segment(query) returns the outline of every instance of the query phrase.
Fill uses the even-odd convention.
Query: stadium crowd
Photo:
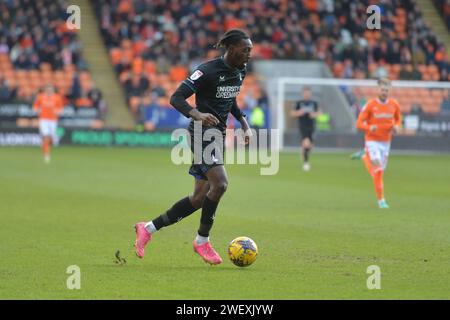
[[[100,91],[93,86],[86,62],[82,55],[82,46],[75,32],[67,28],[66,21],[68,17],[66,10],[69,3],[63,0],[7,0],[0,3],[0,99],[4,101],[18,100],[27,102],[31,101],[44,84],[52,83],[65,98],[76,107],[94,107],[99,109],[103,115],[106,110],[106,106]]]
[[[151,0],[97,0],[91,2],[98,17],[98,23],[116,71],[125,91],[130,108],[139,122],[148,112],[142,112],[142,108],[148,106],[168,107],[169,97],[177,85],[205,59],[214,57],[219,54],[212,46],[223,32],[232,28],[246,29],[254,41],[253,59],[284,59],[321,60],[328,64],[336,77],[355,78],[375,78],[387,76],[393,79],[450,81],[450,69],[449,56],[443,43],[437,39],[425,22],[415,0],[380,1],[382,30],[367,30],[367,7],[373,2],[369,0],[352,1],[348,0],[269,0],[261,1],[239,0]],[[38,87],[49,81],[55,84],[60,92],[76,106],[106,108],[101,92],[93,86],[86,62],[81,53],[82,46],[75,33],[67,29],[65,22],[68,2],[64,0],[6,0],[0,2],[0,99],[31,100]],[[267,101],[249,64],[250,72],[244,84],[242,94],[238,96],[240,106],[247,108],[264,105]],[[450,11],[449,0],[433,0],[441,9],[448,24]]]
[[[385,1],[380,4],[382,20],[382,31],[370,31],[366,29],[367,9],[372,1],[330,0],[313,0],[291,1],[284,0],[252,1],[223,1],[215,0],[197,1],[175,0],[166,5],[166,1],[124,0],[103,0],[94,2],[101,21],[101,28],[108,48],[120,47],[124,38],[132,40],[132,57],[125,57],[118,65],[119,71],[133,62],[129,58],[139,56],[145,60],[155,60],[157,71],[168,72],[171,65],[197,65],[201,57],[208,56],[211,46],[224,31],[235,27],[247,29],[255,42],[254,57],[265,59],[313,59],[324,60],[331,66],[341,62],[343,67],[340,71],[344,77],[373,77],[388,71],[386,65],[400,65],[406,68],[422,65],[434,65],[438,67],[440,80],[448,80],[449,61],[444,45],[432,33],[424,21],[415,0],[401,0]],[[370,66],[375,63],[376,69]]]
[[[433,0],[434,3],[443,17],[448,29],[450,30],[450,0]]]
[[[242,28],[248,31],[254,43],[253,59],[281,59],[322,60],[329,65],[335,76],[349,78],[375,78],[387,76],[393,79],[450,81],[450,67],[448,54],[443,43],[436,38],[424,21],[415,0],[402,0],[382,1],[380,5],[382,30],[368,30],[366,26],[367,8],[372,2],[368,0],[359,1],[343,0],[301,0],[297,1],[277,0],[258,1],[242,0],[221,1],[217,0],[174,0],[169,2],[160,0],[101,0],[92,2],[96,9],[102,34],[110,51],[112,61],[128,96],[131,108],[136,114],[143,99],[148,93],[165,98],[175,87],[166,83],[182,81],[206,57],[211,58],[219,54],[211,47],[223,32],[232,28]],[[159,99],[161,105],[168,104],[168,99]],[[258,91],[255,98],[260,99],[263,95]],[[143,80],[143,74],[150,76]]]

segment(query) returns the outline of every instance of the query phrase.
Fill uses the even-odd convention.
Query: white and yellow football
[[[256,259],[258,255],[258,248],[255,242],[249,237],[241,236],[231,241],[228,247],[228,255],[231,261],[237,266],[242,267],[246,267],[251,265]]]

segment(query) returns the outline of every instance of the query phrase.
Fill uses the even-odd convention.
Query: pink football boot
[[[212,247],[210,242],[207,242],[201,245],[198,245],[194,239],[193,245],[194,251],[200,255],[206,263],[208,263],[212,265],[216,265],[222,263],[222,259],[219,255]]]
[[[135,225],[136,237],[135,246],[136,254],[139,258],[143,258],[144,256],[144,250],[145,246],[151,239],[152,238],[151,233],[148,232],[145,227],[145,223],[144,222],[140,222]]]

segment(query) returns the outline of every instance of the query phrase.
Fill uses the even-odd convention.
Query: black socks
[[[152,221],[157,231],[162,228],[173,224],[194,213],[197,209],[193,207],[189,197],[185,197],[176,203],[168,210]]]
[[[307,163],[309,162],[309,154],[311,149],[309,148],[304,148],[303,151],[304,162]]]
[[[202,210],[200,223],[200,227],[198,231],[199,236],[208,237],[209,235],[209,231],[210,231],[212,227],[214,222],[215,214],[218,204],[219,203],[211,200],[206,196],[202,206]]]

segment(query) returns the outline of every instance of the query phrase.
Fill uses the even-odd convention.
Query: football
[[[258,255],[258,248],[256,244],[252,239],[248,237],[243,236],[234,239],[230,243],[228,247],[228,255],[231,261],[237,266],[241,267],[245,267],[249,266],[254,263]]]

